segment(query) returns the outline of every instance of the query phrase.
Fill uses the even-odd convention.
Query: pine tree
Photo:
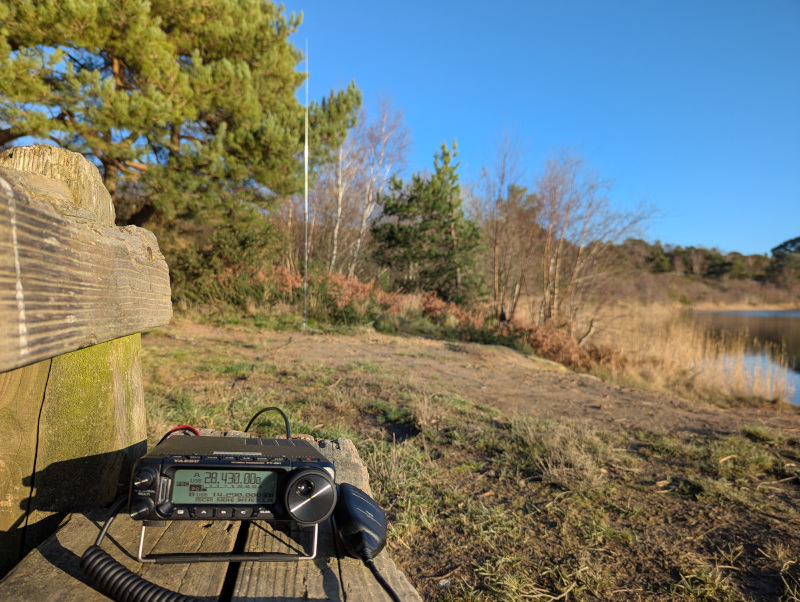
[[[276,235],[265,215],[276,199],[301,191],[303,179],[304,109],[294,96],[306,77],[297,69],[303,55],[287,39],[301,24],[301,16],[285,15],[282,7],[265,0],[136,0],[48,1],[8,0],[0,3],[0,147],[25,138],[53,143],[83,154],[98,166],[115,203],[118,224],[144,225],[154,231],[173,271],[174,295],[200,298],[187,289],[203,281],[219,282],[218,269],[239,283],[248,280],[246,270],[258,272],[267,263]],[[309,108],[309,145],[312,150],[312,166],[327,161],[354,122],[362,97],[353,83],[344,90],[334,92]],[[227,300],[237,302],[256,292],[246,290]],[[230,243],[230,252],[217,246]]]
[[[464,214],[457,173],[458,163],[453,163],[456,153],[455,143],[451,152],[444,143],[439,153],[435,154],[433,176],[427,177],[417,173],[407,185],[397,178],[392,179],[388,195],[381,199],[383,210],[381,218],[372,229],[375,257],[379,264],[388,268],[395,282],[406,290],[435,292],[444,300],[460,302],[470,300],[479,294],[480,284],[474,269],[476,252],[480,241],[478,228],[474,222],[467,220]]]
[[[96,0],[92,2],[36,2],[9,0],[0,5],[0,146],[25,136],[52,142],[85,155],[97,164],[115,201],[121,180],[132,188],[138,205],[126,211],[132,220],[143,224],[157,209],[171,214],[201,210],[191,200],[213,203],[221,188],[246,193],[252,201],[267,205],[272,197],[298,191],[302,183],[303,110],[294,95],[306,76],[296,69],[303,55],[287,41],[301,23],[301,16],[283,15],[283,8],[262,0]],[[341,142],[359,107],[361,96],[353,85],[311,106],[311,145],[318,161]],[[213,193],[201,199],[206,188]]]

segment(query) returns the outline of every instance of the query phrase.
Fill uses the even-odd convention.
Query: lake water
[[[783,347],[788,355],[791,371],[788,379],[794,384],[794,404],[800,405],[800,310],[788,310],[786,311],[740,311],[718,312],[696,311],[692,312],[693,319],[708,326],[715,332],[740,333],[747,333],[750,337],[766,342],[771,342]],[[770,362],[769,358],[762,356],[753,356],[750,361],[757,362]]]

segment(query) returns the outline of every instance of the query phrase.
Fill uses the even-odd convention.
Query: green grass
[[[746,600],[754,597],[753,583],[769,580],[787,601],[798,591],[800,544],[798,538],[757,527],[766,512],[790,518],[782,523],[771,523],[773,529],[796,522],[797,484],[786,480],[800,451],[798,440],[759,426],[747,426],[733,434],[681,436],[665,431],[605,431],[577,422],[529,417],[509,418],[433,381],[414,383],[375,361],[358,361],[338,369],[305,361],[255,361],[259,348],[217,340],[195,340],[187,354],[185,342],[154,336],[147,338],[143,362],[149,440],[153,443],[175,424],[242,429],[256,411],[271,404],[286,411],[294,432],[330,439],[345,437],[354,441],[367,467],[373,492],[389,517],[389,549],[425,598],[435,600],[599,600],[644,598],[659,600]],[[265,437],[283,433],[283,422],[274,412],[260,416],[252,430]],[[675,521],[664,526],[665,516]]]
[[[372,374],[378,374],[384,372],[384,369],[382,365],[374,362],[365,361],[363,362],[358,362],[351,365],[351,370],[366,372]]]

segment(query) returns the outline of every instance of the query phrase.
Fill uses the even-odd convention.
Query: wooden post
[[[146,450],[146,429],[140,362],[140,333],[169,322],[172,313],[168,269],[153,234],[141,228],[114,226],[114,208],[97,169],[81,155],[48,145],[10,149],[0,154],[0,577],[26,552],[50,535],[65,513],[79,506],[99,506],[113,500],[133,461]]]

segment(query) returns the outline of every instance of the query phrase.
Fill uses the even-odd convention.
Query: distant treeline
[[[771,255],[746,255],[736,252],[724,253],[718,250],[692,246],[684,247],[658,243],[651,244],[639,239],[628,239],[616,247],[615,252],[619,261],[623,263],[633,272],[649,272],[654,274],[669,273],[700,278],[717,279],[753,280],[759,282],[769,282],[777,286],[794,286],[800,271],[800,247],[797,239],[787,241],[772,249]]]

